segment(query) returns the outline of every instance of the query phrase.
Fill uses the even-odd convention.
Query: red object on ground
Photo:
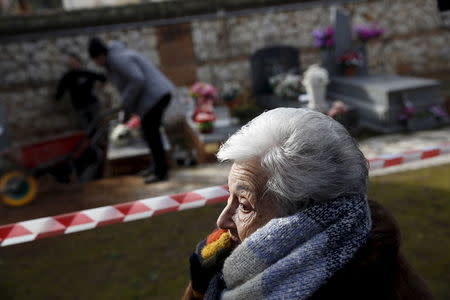
[[[44,164],[50,163],[71,153],[76,150],[76,148],[85,137],[86,134],[79,132],[68,135],[66,135],[48,139],[38,143],[27,145],[21,146],[22,161],[23,165],[27,168],[31,169]]]

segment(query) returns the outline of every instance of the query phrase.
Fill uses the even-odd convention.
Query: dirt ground
[[[107,178],[84,184],[63,184],[55,182],[52,177],[43,177],[39,179],[39,193],[36,199],[30,204],[26,206],[16,208],[0,205],[0,225],[1,225],[43,217],[57,215],[81,210],[127,202],[158,196],[190,191],[192,190],[215,185],[221,185],[226,184],[229,167],[229,165],[210,164],[202,166],[175,170],[171,174],[170,181],[148,185],[143,184],[143,179],[139,176],[126,176]]]

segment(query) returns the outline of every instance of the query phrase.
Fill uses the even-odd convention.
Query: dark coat
[[[378,299],[388,300],[413,299],[421,300],[429,299],[433,299],[430,292],[421,278],[413,270],[399,250],[400,242],[400,232],[397,223],[391,214],[380,204],[374,201],[369,201],[373,225],[369,239],[365,245],[359,249],[352,260],[343,269],[338,272],[323,286],[315,293],[311,299],[315,300],[322,299],[344,299],[348,300],[357,299],[373,300]]]
[[[110,79],[117,88],[121,94],[124,108],[127,114],[136,114],[142,117],[151,109],[166,95],[171,93],[175,88],[172,82],[142,54],[127,48],[121,42],[115,41],[108,47],[107,62],[107,69]]]
[[[314,300],[330,299],[361,300],[401,300],[405,299],[422,300],[434,299],[424,282],[414,271],[399,251],[400,241],[400,234],[398,226],[392,215],[380,204],[374,201],[369,201],[373,225],[368,241],[357,252],[354,257],[344,268],[339,271],[310,298]],[[181,299],[202,299],[195,298],[190,283]]]
[[[94,90],[94,86],[97,81],[102,83],[106,82],[106,77],[102,74],[96,73],[88,70],[80,69],[75,70],[71,70],[65,73],[61,79],[58,84],[57,91],[55,97],[56,100],[60,100],[68,89],[71,98],[72,104],[74,108],[78,110],[82,110],[87,108],[92,105],[98,103],[98,100],[93,91]]]

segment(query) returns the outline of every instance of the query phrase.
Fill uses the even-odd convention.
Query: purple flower
[[[323,30],[319,29],[315,29],[313,32],[313,34],[314,38],[319,40],[324,38],[325,34]]]
[[[431,113],[433,113],[433,115],[439,118],[444,118],[448,117],[448,116],[447,112],[443,109],[442,108],[442,107],[438,105],[435,105],[430,108]]]
[[[407,115],[414,115],[415,113],[415,108],[413,107],[406,106],[404,109],[404,113]]]
[[[323,46],[323,44],[321,40],[315,39],[314,41],[314,45],[315,47],[322,48]]]
[[[359,25],[355,26],[354,30],[357,36],[360,40],[365,42],[371,39],[376,38],[380,36],[384,33],[383,29],[374,24],[370,25]]]
[[[404,120],[402,121],[408,120],[412,118],[416,115],[416,109],[413,103],[405,96],[403,96],[403,108],[399,115],[399,120]]]
[[[324,32],[327,37],[331,37],[335,35],[334,34],[335,32],[333,27],[329,26],[325,28]]]
[[[411,116],[415,114],[416,112],[416,110],[413,104],[409,101],[405,101],[404,112],[405,113],[408,115],[412,115]]]
[[[312,34],[314,38],[314,44],[316,47],[323,48],[328,48],[333,47],[335,43],[334,38],[334,28],[330,26],[327,27],[322,29],[315,29]]]

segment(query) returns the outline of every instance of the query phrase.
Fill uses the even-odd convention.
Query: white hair
[[[367,194],[367,184],[368,168],[366,160],[353,139],[342,125],[331,118],[321,113],[306,109],[284,108],[278,108],[264,113],[254,119],[229,138],[220,148],[217,156],[220,161],[231,161],[239,163],[243,163],[255,160],[259,162],[268,179],[264,191],[265,195],[269,194],[274,196],[287,211],[298,210],[304,207],[312,201],[324,201],[332,199],[344,194],[354,193]]]

